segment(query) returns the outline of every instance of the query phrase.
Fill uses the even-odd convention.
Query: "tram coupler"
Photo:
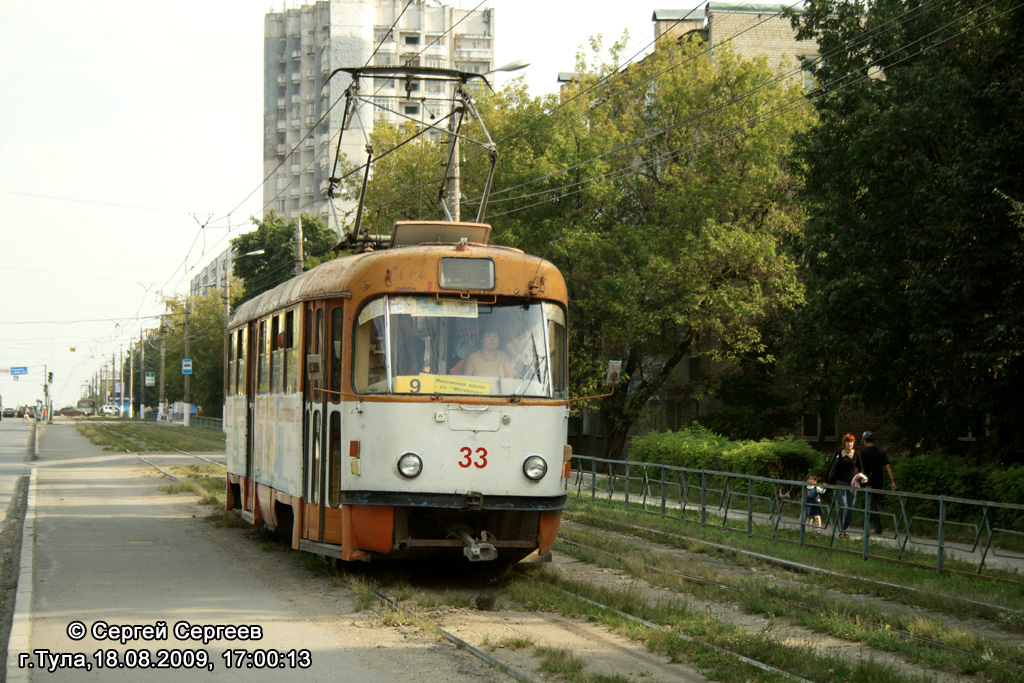
[[[482,532],[480,541],[472,537],[471,531],[467,526],[459,524],[449,526],[446,530],[450,536],[455,536],[462,540],[466,546],[463,550],[464,554],[471,562],[486,561],[494,561],[497,557],[497,549],[491,544],[486,542],[488,535],[486,531]]]

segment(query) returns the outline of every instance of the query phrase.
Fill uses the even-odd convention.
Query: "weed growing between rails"
[[[997,641],[973,633],[960,626],[949,626],[941,615],[929,615],[917,610],[851,593],[852,586],[845,585],[836,590],[800,583],[796,576],[773,569],[752,571],[749,567],[732,567],[714,557],[672,550],[626,536],[574,526],[564,525],[556,549],[587,562],[623,571],[634,580],[679,593],[676,603],[700,601],[708,611],[749,628],[760,628],[747,619],[737,618],[736,606],[764,618],[764,624],[777,624],[776,636],[815,643],[840,657],[862,659],[864,647],[896,654],[916,667],[920,663],[960,676],[982,673],[990,680],[1013,680],[1024,661],[1019,638],[1014,642]]]
[[[805,580],[828,586],[852,576],[863,580],[857,590],[958,616],[969,615],[1003,622],[1012,628],[1015,620],[1010,613],[1024,611],[1024,593],[1021,586],[979,579],[959,574],[941,574],[932,569],[895,564],[876,559],[862,559],[859,555],[832,551],[824,547],[800,545],[736,532],[711,525],[703,526],[634,510],[626,510],[573,500],[563,519],[636,537],[695,553],[726,558],[730,563],[751,566],[760,561],[757,556],[805,566],[811,570]]]
[[[135,421],[103,422],[102,423],[80,422],[77,426],[78,431],[95,445],[102,447],[106,450],[132,450],[148,452],[172,452],[178,450],[190,452],[224,453],[225,447],[225,435],[221,432],[191,427],[177,426]]]

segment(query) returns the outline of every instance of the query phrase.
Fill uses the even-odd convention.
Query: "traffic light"
[[[53,379],[53,374],[52,372],[48,372],[47,382],[50,383],[52,383]]]

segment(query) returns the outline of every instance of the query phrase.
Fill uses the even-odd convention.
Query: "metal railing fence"
[[[572,461],[571,495],[578,499],[635,509],[706,526],[714,526],[756,537],[819,547],[948,572],[975,575],[1024,585],[1024,505],[963,499],[908,492],[829,486],[821,497],[824,529],[817,529],[808,522],[805,482],[640,462],[612,460],[574,454]],[[844,542],[837,524],[841,512],[850,515],[849,534],[860,539],[859,550],[852,539]],[[847,507],[841,507],[838,491],[853,492],[856,499]],[[875,505],[884,533],[871,534]]]

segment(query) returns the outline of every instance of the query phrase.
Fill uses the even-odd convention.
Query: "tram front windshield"
[[[353,351],[353,386],[358,393],[469,395],[519,397],[568,398],[566,321],[564,310],[555,303],[532,300],[516,300],[497,303],[439,299],[433,296],[384,296],[368,302],[358,313]]]

